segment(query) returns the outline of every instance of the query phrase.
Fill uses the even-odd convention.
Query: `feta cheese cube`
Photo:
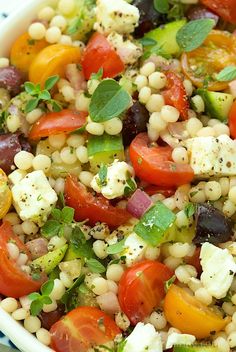
[[[148,246],[146,242],[139,237],[136,233],[132,232],[126,239],[124,245],[125,249],[121,254],[121,255],[126,257],[125,261],[127,266],[130,266],[139,261],[143,259],[144,259],[145,252]]]
[[[196,337],[192,335],[188,334],[182,334],[174,332],[168,336],[166,344],[166,349],[172,348],[175,345],[190,345],[194,343],[196,339]]]
[[[19,216],[23,221],[30,220],[35,222],[41,226],[46,220],[57,200],[57,195],[50,185],[43,171],[39,170],[40,171],[34,171],[28,174],[22,179],[12,187],[13,203],[17,212]]]
[[[97,0],[97,6],[96,11],[97,21],[94,26],[94,29],[101,33],[105,33],[106,34],[110,33],[114,31],[121,34],[125,34],[132,33],[138,24],[139,18],[139,12],[138,8],[128,3],[124,0]]]
[[[236,272],[236,264],[233,257],[227,249],[222,249],[215,246],[207,242],[202,245],[200,254],[201,264],[203,271],[201,275],[201,281],[203,285],[212,296],[218,299],[224,298],[226,295],[232,283],[234,275]]]
[[[162,352],[162,345],[161,338],[158,332],[156,332],[154,327],[150,324],[138,323],[130,335],[127,337],[125,346],[122,352]]]
[[[8,178],[13,185],[14,185],[20,182],[27,174],[28,173],[24,170],[16,169],[16,170],[12,172],[12,173],[8,175]]]

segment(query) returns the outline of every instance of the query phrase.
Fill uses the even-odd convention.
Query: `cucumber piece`
[[[218,352],[218,348],[214,346],[210,345],[199,345],[195,344],[197,345],[175,345],[173,348],[173,352]]]
[[[188,227],[184,227],[180,228],[173,224],[170,228],[166,234],[165,238],[164,238],[162,243],[167,242],[176,242],[187,243],[191,244],[194,237],[195,237],[196,233],[195,225],[192,225]]]
[[[211,118],[215,118],[221,120],[219,121],[225,122],[227,121],[229,112],[233,102],[233,96],[230,94],[225,94],[227,93],[209,91],[205,89],[197,89],[197,94],[199,94],[202,98],[204,100],[206,113],[207,112],[210,116]]]
[[[156,45],[159,47],[161,47],[164,53],[172,55],[176,55],[180,53],[180,48],[177,43],[176,40],[176,35],[180,28],[181,28],[186,24],[186,20],[184,19],[182,20],[176,21],[168,23],[157,28],[145,34],[144,38],[149,38],[154,39],[157,43]],[[149,49],[156,46],[154,45],[150,46],[146,47]]]
[[[121,161],[125,160],[124,152],[124,148],[122,139],[121,135],[113,136],[106,134],[101,135],[103,136],[90,136],[88,140],[88,153],[90,165],[93,172],[98,172],[100,164],[111,164],[115,159],[119,159]]]
[[[50,274],[57,266],[62,260],[65,255],[65,254],[67,250],[68,246],[67,244],[62,247],[46,254],[45,255],[38,258],[33,261],[32,264],[36,266],[40,266],[43,271],[47,274]]]

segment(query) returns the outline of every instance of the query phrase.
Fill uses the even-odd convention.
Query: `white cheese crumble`
[[[137,234],[133,232],[126,238],[124,245],[125,249],[120,255],[125,257],[125,261],[127,266],[130,266],[137,262],[142,260],[145,256],[145,252],[148,246],[146,242],[140,238]]]
[[[201,275],[201,281],[203,285],[210,294],[215,298],[220,299],[225,297],[232,283],[234,275],[236,272],[236,265],[232,256],[227,249],[222,249],[215,246],[209,243],[204,243],[201,248],[200,256],[201,264],[203,271]]]
[[[174,332],[169,335],[168,336],[166,344],[166,349],[172,348],[175,345],[190,345],[194,343],[196,341],[196,337],[192,335],[188,334],[182,334]]]
[[[132,33],[138,24],[139,18],[139,12],[138,8],[128,3],[124,0],[97,0],[96,14],[97,20],[94,26],[94,29],[101,33],[108,34],[114,31],[121,34],[125,34]]]
[[[57,200],[57,195],[50,185],[43,171],[39,170],[40,171],[34,171],[28,174],[12,187],[13,204],[18,214],[23,221],[30,220],[42,225],[46,220]]]

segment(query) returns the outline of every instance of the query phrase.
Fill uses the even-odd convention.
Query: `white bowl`
[[[21,7],[0,24],[0,57],[8,56],[10,48],[12,44],[19,35],[26,31],[27,27],[36,16],[39,9],[46,4],[53,4],[54,0],[26,0]],[[7,313],[0,307],[0,329],[5,335],[9,337],[14,344],[23,352],[53,352],[53,350],[45,346],[37,340],[34,336],[24,329],[24,328],[21,324],[17,322]]]

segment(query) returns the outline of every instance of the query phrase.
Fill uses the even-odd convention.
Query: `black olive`
[[[219,20],[219,16],[214,13],[209,9],[206,8],[206,7],[199,5],[195,5],[197,6],[192,6],[187,13],[187,18],[190,20],[207,19],[213,19],[216,23],[217,24]]]
[[[138,134],[141,132],[145,132],[147,129],[147,124],[149,120],[149,113],[145,107],[145,106],[139,103],[140,102],[135,102],[131,108],[127,111],[125,117],[123,121],[123,128],[122,132],[123,140],[125,146],[128,146],[136,136]]]
[[[8,90],[11,94],[13,96],[17,95],[20,91],[21,89],[21,85],[23,82],[23,78],[21,73],[18,69],[13,66],[8,66],[10,67],[0,68],[0,87]]]
[[[223,213],[211,205],[206,203],[198,205],[195,213],[196,227],[196,235],[193,241],[196,244],[200,244],[205,242],[209,242],[214,244],[222,243],[228,241],[232,237],[233,233],[233,226],[232,222],[229,218],[225,217]]]
[[[138,8],[140,13],[140,18],[138,27],[135,30],[134,36],[137,38],[141,37],[146,33],[155,28],[159,25],[164,24],[166,21],[166,17],[162,14],[158,13],[155,9],[153,5],[153,0],[134,0],[132,4]]]

